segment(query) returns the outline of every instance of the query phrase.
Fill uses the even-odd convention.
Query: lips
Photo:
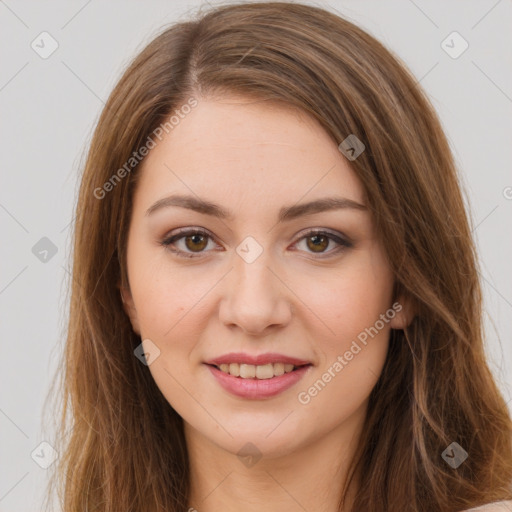
[[[204,362],[210,365],[219,366],[222,364],[229,364],[234,363],[258,366],[269,364],[281,363],[284,364],[291,364],[296,367],[307,365],[312,363],[309,361],[276,353],[269,353],[261,354],[256,356],[243,353],[229,353]]]
[[[222,371],[213,365],[205,365],[213,376],[216,382],[226,391],[235,396],[246,399],[267,399],[279,395],[299,382],[311,369],[312,365],[308,364],[297,368],[285,374],[266,379],[236,377]]]
[[[311,367],[312,363],[306,360],[275,353],[269,353],[253,356],[242,353],[230,353],[205,362],[212,374],[223,388],[233,394],[243,398],[258,399],[270,398],[284,391],[299,381]]]

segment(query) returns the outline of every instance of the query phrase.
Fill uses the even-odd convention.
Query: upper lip
[[[237,353],[228,353],[205,362],[206,364],[215,365],[235,363],[244,364],[255,365],[255,366],[273,363],[293,364],[295,366],[302,366],[312,363],[309,361],[276,353],[267,353],[256,355],[252,355],[239,352]]]

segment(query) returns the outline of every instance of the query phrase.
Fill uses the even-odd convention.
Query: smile
[[[246,399],[265,399],[273,397],[285,391],[300,381],[309,370],[314,366],[307,364],[300,366],[295,366],[289,363],[279,363],[260,365],[243,364],[233,363],[224,363],[218,366],[210,364],[205,365],[214,377],[217,383],[226,391],[233,395]]]
[[[229,374],[235,377],[239,377],[243,379],[254,379],[254,378],[262,380],[269,379],[283,375],[292,371],[297,368],[297,367],[292,364],[276,363],[271,363],[263,365],[242,364],[236,363],[231,363],[229,364],[225,363],[217,366],[222,372]]]

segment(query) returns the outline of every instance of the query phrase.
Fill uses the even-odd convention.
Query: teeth
[[[275,363],[273,366],[274,375],[277,376],[283,375],[285,372],[285,365],[282,363]]]
[[[256,375],[256,367],[253,365],[244,364],[240,364],[239,367],[239,376],[242,378],[254,378]],[[230,371],[231,369],[231,364],[230,366]]]
[[[275,364],[256,365],[232,363],[228,364],[221,364],[218,368],[222,371],[231,375],[234,376],[246,379],[251,379],[255,378],[265,380],[291,372],[294,368],[294,364],[273,363]]]
[[[273,364],[265,364],[267,365],[262,365],[254,367],[252,368],[255,368],[255,377],[259,379],[268,379],[273,377],[274,375]]]

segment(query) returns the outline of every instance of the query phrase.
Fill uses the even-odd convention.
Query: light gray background
[[[99,113],[124,66],[155,34],[162,25],[186,18],[189,11],[195,11],[201,2],[169,1],[51,1],[47,2],[0,0],[0,120],[1,167],[0,222],[2,227],[0,297],[2,312],[2,339],[0,413],[0,511],[39,511],[47,474],[31,457],[31,452],[52,434],[42,430],[44,400],[59,356],[65,331],[71,223],[79,169]],[[492,368],[507,400],[512,396],[512,346],[509,339],[512,328],[512,179],[511,170],[512,54],[512,5],[510,0],[451,1],[401,0],[351,1],[333,0],[316,4],[338,12],[367,30],[402,58],[428,92],[442,120],[466,186],[481,260],[486,312],[486,329]],[[43,30],[49,32],[60,46],[48,59],[42,59],[30,46]],[[453,31],[458,31],[470,46],[457,60],[450,57],[440,44]],[[32,248],[42,237],[49,237],[59,251],[44,264],[32,253]]]

